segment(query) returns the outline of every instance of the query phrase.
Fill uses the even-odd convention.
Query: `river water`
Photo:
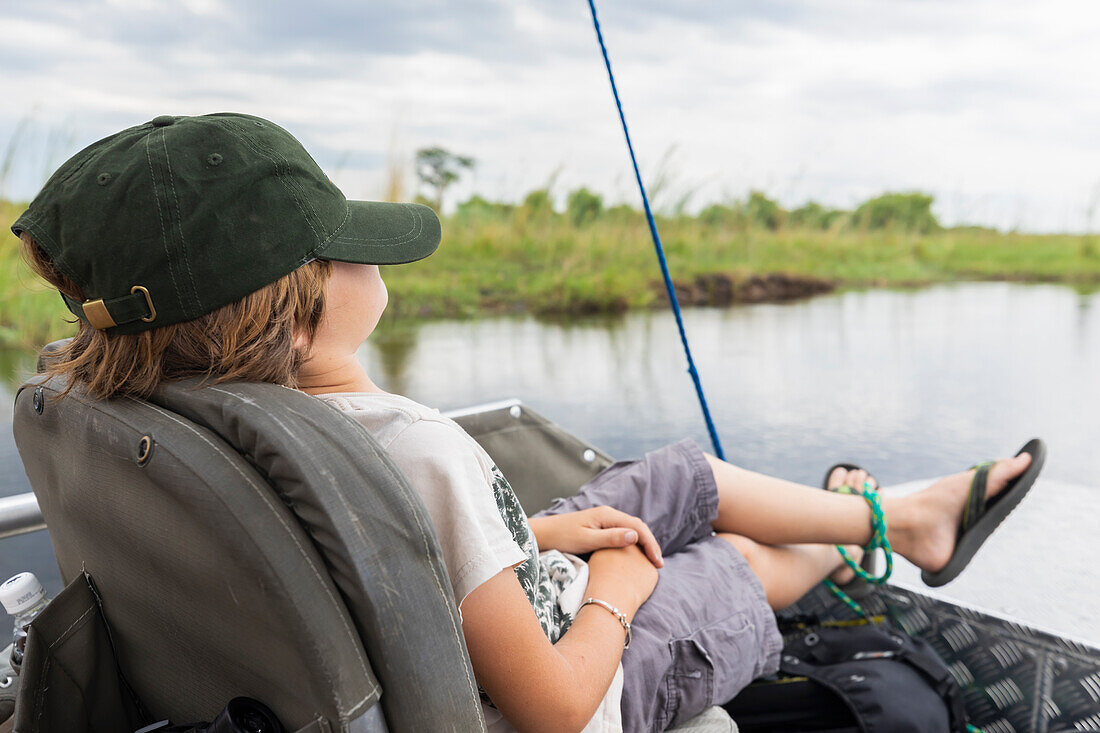
[[[958,471],[981,459],[1013,453],[1030,437],[1042,436],[1051,450],[1044,476],[1074,487],[1072,503],[1059,497],[1055,518],[1035,496],[1024,505],[1055,524],[1036,522],[1030,535],[1026,518],[1008,536],[1050,552],[1028,562],[1036,582],[1054,576],[1074,585],[1074,605],[1100,597],[1100,576],[1096,568],[1100,494],[1100,293],[1083,294],[1065,286],[1000,283],[960,283],[909,291],[877,290],[831,294],[800,302],[687,310],[685,319],[695,358],[728,459],[752,469],[817,486],[826,467],[837,461],[854,461],[871,469],[885,486]],[[361,348],[361,357],[380,386],[443,409],[514,397],[616,456],[632,456],[687,435],[709,444],[670,312],[655,311],[558,323],[523,316],[430,322],[417,327],[385,327]],[[0,576],[31,566],[57,583],[45,532],[0,543]],[[1100,642],[1100,625],[1079,608],[1055,610],[1027,620]],[[0,496],[28,490],[8,428],[0,439]],[[1089,556],[1062,574],[1048,566],[1065,562],[1053,530],[1076,533],[1074,551]],[[997,597],[986,582],[966,601],[1018,614],[1022,604]],[[6,355],[6,369],[13,374],[34,364],[29,354]],[[1060,580],[1037,594],[1057,608]]]

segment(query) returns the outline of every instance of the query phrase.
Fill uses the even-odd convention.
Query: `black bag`
[[[812,731],[835,733],[886,731],[893,733],[919,733],[966,732],[966,718],[962,691],[939,656],[927,643],[877,618],[873,624],[865,621],[820,623],[813,619],[802,619],[789,624],[778,676],[755,682],[724,706],[743,732],[790,733]]]

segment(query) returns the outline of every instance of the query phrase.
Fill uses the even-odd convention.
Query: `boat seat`
[[[302,392],[271,384],[237,383],[200,387],[195,379],[165,383],[148,399],[91,400],[76,386],[65,399],[56,399],[66,384],[39,374],[27,381],[16,395],[13,427],[19,452],[47,523],[64,583],[88,572],[98,588],[120,666],[137,695],[154,716],[180,722],[211,719],[232,696],[245,695],[268,703],[289,731],[475,731],[484,729],[476,686],[439,547],[426,510],[408,482],[366,430],[347,415]],[[607,456],[575,451],[580,441],[542,430],[557,450],[577,452],[574,469],[562,471],[575,488],[587,473],[599,472]],[[502,431],[486,429],[484,437],[500,458]],[[728,718],[703,730],[731,730]],[[568,485],[541,488],[568,494]]]

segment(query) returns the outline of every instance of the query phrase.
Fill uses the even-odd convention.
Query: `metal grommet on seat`
[[[144,465],[148,462],[153,446],[153,442],[150,436],[146,435],[140,439],[137,460],[138,465]]]
[[[44,394],[42,385],[35,388],[32,398],[32,406],[36,413],[40,415],[43,413],[44,407]]]
[[[14,678],[11,676],[4,676],[0,681],[0,689],[5,689],[11,687],[14,683]]]
[[[804,643],[808,646],[814,646],[818,644],[820,640],[820,638],[817,633],[811,632],[804,637]]]

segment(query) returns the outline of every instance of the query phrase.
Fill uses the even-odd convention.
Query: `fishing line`
[[[687,361],[687,370],[692,379],[716,456],[724,460],[725,456],[705,396],[701,381],[692,356],[680,308],[668,267],[663,247],[645,188],[641,176],[605,43],[597,16],[594,0],[588,0],[594,27],[609,79],[611,88],[628,149],[636,180],[641,194],[645,214],[661,270],[665,286],[674,315]]]

